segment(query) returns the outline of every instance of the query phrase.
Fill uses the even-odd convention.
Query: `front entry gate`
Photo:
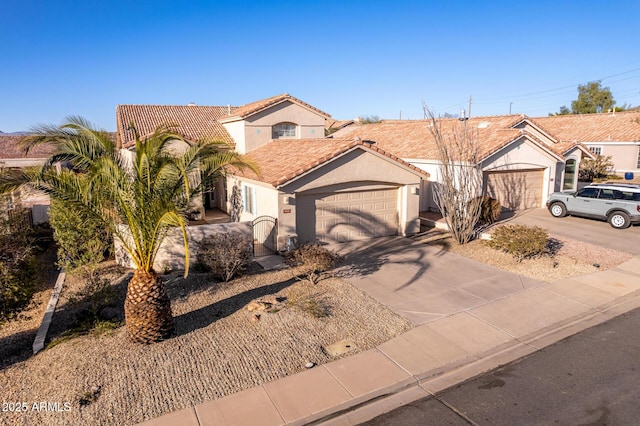
[[[252,221],[253,233],[253,249],[255,257],[265,256],[273,254],[277,252],[277,219],[270,216],[261,216]]]

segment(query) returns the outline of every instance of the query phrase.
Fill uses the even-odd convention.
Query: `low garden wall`
[[[191,267],[196,264],[198,254],[202,241],[207,237],[217,233],[238,232],[246,235],[253,241],[253,235],[252,222],[246,222],[225,223],[217,224],[209,224],[190,226],[186,228],[189,244],[189,263]],[[154,270],[159,273],[164,273],[173,270],[184,270],[185,266],[185,253],[182,234],[179,229],[173,229],[165,239],[160,247],[154,263]],[[114,244],[117,264],[130,268],[136,268],[127,252],[124,249],[120,240],[114,237]]]

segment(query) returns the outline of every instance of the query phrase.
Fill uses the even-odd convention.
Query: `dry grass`
[[[249,275],[227,283],[213,282],[207,274],[191,274],[186,281],[176,274],[166,276],[176,321],[176,337],[147,347],[128,342],[124,327],[98,337],[87,335],[65,341],[25,361],[16,363],[0,371],[0,387],[3,401],[50,402],[71,403],[69,412],[51,412],[1,413],[0,424],[132,424],[209,400],[221,397],[302,371],[307,362],[322,364],[335,360],[322,347],[344,339],[354,342],[358,351],[370,349],[411,328],[411,324],[346,282],[335,278],[326,279],[315,285],[294,279],[296,270],[282,270]],[[244,307],[253,299],[285,300],[281,309],[259,312],[259,321]],[[73,317],[68,300],[62,300],[54,320],[60,334],[61,321],[70,322]],[[121,279],[113,281],[119,294],[124,287]],[[77,285],[72,278],[68,285]],[[285,303],[292,296],[292,304]]]

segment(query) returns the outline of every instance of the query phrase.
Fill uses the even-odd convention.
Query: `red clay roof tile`
[[[640,141],[640,111],[630,111],[602,114],[590,114],[566,115],[532,118],[531,120],[547,132],[551,134],[561,142],[569,141],[574,142],[636,142]]]
[[[402,160],[379,147],[361,140],[334,138],[315,138],[311,139],[287,139],[275,140],[248,153],[247,157],[253,160],[258,166],[261,172],[260,177],[248,170],[235,172],[235,174],[270,184],[275,187],[279,186],[359,146],[366,150],[372,151],[385,156],[401,165],[428,177],[428,173]]]

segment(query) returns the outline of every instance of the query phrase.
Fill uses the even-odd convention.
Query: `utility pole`
[[[469,103],[468,118],[471,118],[472,104],[472,95],[470,95]]]

